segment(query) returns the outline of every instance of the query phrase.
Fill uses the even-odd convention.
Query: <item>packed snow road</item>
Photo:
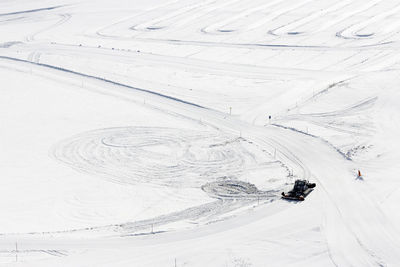
[[[0,81],[2,85],[1,108],[1,175],[0,264],[7,266],[368,266],[396,266],[400,261],[399,217],[396,204],[400,198],[400,184],[397,178],[399,153],[398,102],[400,96],[396,89],[399,83],[398,20],[396,16],[399,6],[395,1],[291,1],[178,1],[161,2],[157,0],[129,2],[85,1],[76,4],[65,0],[20,1],[0,3]],[[298,177],[316,182],[317,188],[301,203],[282,201],[279,196]],[[364,174],[360,179],[355,178],[358,169]]]

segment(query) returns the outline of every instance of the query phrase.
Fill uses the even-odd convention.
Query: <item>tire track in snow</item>
[[[239,19],[249,16],[254,13],[257,12],[261,11],[265,9],[278,4],[282,2],[284,0],[276,0],[271,2],[248,9],[246,9],[242,12],[236,15],[208,26],[202,28],[201,31],[205,33],[222,33],[221,28],[222,28]],[[246,29],[250,31],[250,28]]]
[[[34,13],[44,11],[48,11],[60,8],[66,6],[64,5],[58,5],[60,6],[55,6],[43,8],[20,11],[16,11],[14,12],[4,13],[0,14],[0,16],[5,16],[18,15],[23,14]]]
[[[177,136],[182,135],[182,130],[156,128],[114,128],[86,133],[61,142],[54,150],[55,157],[71,165],[75,168],[86,172],[92,164],[97,169],[88,171],[100,175],[107,169],[107,164],[115,164],[116,168],[106,172],[107,176],[121,168],[120,162],[130,170],[134,169],[134,164],[140,151],[140,157],[150,154],[149,158],[158,157],[157,153],[153,153],[149,150],[143,150],[141,146],[158,146],[166,143],[175,144]],[[160,225],[187,219],[195,220],[213,215],[216,219],[223,213],[230,212],[260,200],[267,200],[276,199],[276,192],[254,191],[254,187],[250,186],[251,191],[246,190],[247,183],[236,182],[241,189],[235,192],[227,188],[225,195],[212,195],[220,200],[204,206],[191,208],[178,213],[170,214],[139,222],[99,227],[45,233],[45,234],[58,233],[68,233],[80,231],[107,230],[116,228],[126,232],[148,228],[150,224]],[[209,146],[211,150],[216,150],[215,156],[203,162],[192,158],[194,154],[181,153],[186,156],[182,162],[186,170],[199,173],[203,169],[207,180],[224,179],[227,175],[233,178],[242,172],[243,156],[235,158],[231,145],[236,145],[241,139],[237,138],[229,142],[220,142],[227,139],[219,134],[214,137],[214,144]],[[172,173],[168,167],[164,172],[160,166],[150,166],[142,177],[148,177],[145,182],[149,182],[149,176],[153,178],[156,174],[149,174],[149,172],[159,172],[162,179]],[[195,139],[204,141],[204,136],[197,132],[188,134]],[[235,182],[231,179],[227,187],[232,187]],[[105,146],[105,150],[97,152],[99,146]],[[220,181],[218,186],[220,189],[224,187],[224,183]],[[121,182],[121,175],[117,174],[117,182]],[[163,137],[161,133],[165,130],[169,133]],[[141,171],[143,164],[135,169]],[[212,188],[214,184],[209,184],[206,188]],[[234,171],[229,175],[229,167]],[[113,148],[118,153],[112,153]],[[173,180],[177,176],[173,173]],[[187,176],[180,180],[187,180]],[[122,183],[126,183],[126,180],[122,179]],[[57,68],[57,71],[66,72]],[[178,168],[179,173],[183,168]],[[133,178],[129,173],[128,178]],[[166,183],[171,185],[171,180]],[[39,68],[42,64],[36,64]],[[155,133],[149,135],[149,131]],[[186,140],[178,137],[178,140]],[[211,136],[207,134],[207,139]]]
[[[198,187],[209,181],[216,180],[221,177],[240,177],[248,163],[252,161],[241,144],[241,139],[236,138],[211,132],[195,132],[173,128],[131,127],[102,129],[80,134],[62,141],[54,147],[52,153],[56,159],[78,170],[105,177],[111,181],[122,184],[135,184],[142,183],[181,188],[183,186]],[[152,151],[159,148],[160,152]],[[225,141],[233,139],[229,142]]]
[[[299,34],[306,33],[300,30],[295,30],[299,27],[305,24],[312,22],[320,17],[339,10],[349,5],[354,1],[352,0],[347,0],[345,1],[340,1],[333,5],[329,7],[312,13],[306,16],[296,20],[288,23],[288,24],[281,26],[270,31],[271,34],[276,35],[292,34],[294,33]],[[315,30],[319,31],[322,30],[318,28]]]
[[[209,0],[204,2],[200,2],[186,6],[183,7],[166,14],[160,17],[158,17],[152,20],[139,24],[130,27],[131,30],[140,31],[158,29],[157,24],[165,20],[170,19],[198,8],[209,4],[215,2],[215,0]]]
[[[354,104],[348,107],[338,110],[328,112],[312,113],[293,114],[289,115],[279,118],[278,122],[283,123],[287,121],[306,121],[315,125],[328,129],[332,129],[338,132],[361,136],[362,135],[370,135],[371,127],[366,128],[366,126],[358,125],[357,129],[349,129],[351,130],[345,128],[346,124],[341,125],[337,126],[333,123],[334,119],[335,119],[353,116],[354,118],[356,115],[358,120],[360,115],[361,116],[363,111],[370,109],[373,106],[377,99],[377,97],[370,97]],[[285,126],[279,125],[275,125],[278,126],[283,127]],[[362,127],[365,127],[364,132]]]
[[[349,11],[345,10],[344,11],[339,13],[335,18],[333,18],[326,22],[318,25],[316,29],[316,32],[317,31],[321,32],[326,30],[338,24],[355,15],[363,12],[369,9],[374,7],[384,0],[373,0],[369,2],[368,2],[360,7],[355,8]],[[310,22],[308,22],[308,18],[304,18],[305,21],[307,22],[297,26],[307,25],[306,24]],[[338,10],[333,10],[328,12],[329,13]],[[300,32],[304,32],[305,31],[299,30]],[[311,32],[315,32],[315,31],[311,31]]]
[[[360,31],[367,27],[370,24],[379,22],[379,21],[400,11],[400,5],[399,5],[394,8],[369,18],[369,19],[363,21],[352,25],[336,33],[336,36],[341,38],[348,39],[374,38],[373,37],[377,34],[375,33],[360,33]],[[377,0],[375,4],[373,0],[371,3],[366,6],[362,9],[357,11],[357,13],[360,13],[369,9],[372,8],[380,3],[381,2]]]
[[[270,15],[252,24],[248,25],[246,29],[247,31],[252,30],[254,30],[268,23],[273,21],[282,16],[307,4],[312,1],[308,0],[304,0],[292,5],[287,5],[278,9],[273,11]],[[272,33],[269,30],[268,33]]]
[[[96,35],[104,37],[112,38],[113,37],[119,37],[117,36],[113,36],[106,33],[110,28],[116,27],[121,24],[125,24],[129,22],[131,20],[135,18],[139,18],[139,17],[156,10],[165,7],[167,7],[176,3],[180,1],[181,0],[172,0],[167,2],[160,5],[155,6],[137,14],[120,19],[117,21],[109,25],[101,27],[100,29],[96,30]]]
[[[319,183],[325,189],[326,197],[322,197],[325,202],[327,222],[324,226],[327,236],[328,243],[335,261],[362,266],[375,265],[381,262],[397,262],[397,255],[394,250],[397,246],[395,236],[388,235],[388,233],[395,234],[390,226],[386,224],[378,207],[365,195],[363,190],[358,189],[349,176],[348,169],[349,165],[333,150],[314,138],[307,136],[303,136],[280,129],[262,128],[255,127],[231,117],[221,116],[221,114],[208,109],[200,108],[195,105],[153,94],[155,96],[175,103],[175,107],[171,106],[170,108],[183,108],[181,112],[185,112],[186,116],[197,116],[201,115],[205,123],[212,125],[228,133],[236,133],[240,130],[247,139],[251,140],[268,150],[277,149],[277,153],[286,165],[292,165],[297,167],[296,172],[305,178],[314,177],[318,179]],[[356,250],[356,256],[344,254],[350,247]],[[343,227],[342,237],[338,239],[336,230],[339,226]],[[372,223],[374,228],[373,235],[368,234]],[[60,71],[80,75],[77,73],[55,68]],[[316,162],[314,153],[318,153],[320,160]],[[351,192],[343,190],[347,188],[352,188]],[[130,88],[116,83],[114,84],[126,88]],[[356,209],[360,214],[353,214]],[[105,79],[104,83],[111,83]],[[379,236],[379,240],[374,239]]]
[[[61,18],[54,24],[44,28],[34,33],[33,33],[26,37],[26,41],[29,42],[30,42],[34,41],[36,36],[49,30],[59,26],[69,21],[71,17],[71,14],[59,14],[59,15]]]
[[[173,100],[179,102],[191,105],[196,106],[200,108],[205,108],[205,107],[186,101],[181,99],[163,94],[153,91],[122,84],[122,83],[115,82],[111,80],[95,76],[82,73],[51,65],[42,63],[37,63],[29,61],[11,57],[4,56],[0,56],[0,59],[24,63],[32,64],[41,67],[56,70],[67,73],[80,76],[81,77],[89,78],[95,80],[100,81],[122,87],[127,88],[149,94],[159,96],[164,98]]]

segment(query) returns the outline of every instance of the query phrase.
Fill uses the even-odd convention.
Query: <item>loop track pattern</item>
[[[127,184],[147,183],[160,185],[177,186],[193,186],[197,187],[221,177],[240,177],[243,173],[246,164],[254,163],[254,157],[241,143],[241,139],[216,132],[198,131],[156,127],[120,127],[114,128],[101,129],[87,132],[77,135],[62,141],[54,147],[53,152],[55,158],[78,170],[106,178],[116,183]]]

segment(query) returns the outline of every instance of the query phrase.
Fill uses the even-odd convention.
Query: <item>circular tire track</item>
[[[255,185],[237,180],[250,164],[256,164],[254,155],[241,143],[244,139],[222,134],[218,132],[186,130],[173,128],[151,127],[118,127],[101,129],[82,133],[64,140],[55,145],[52,152],[55,158],[77,170],[95,175],[122,184],[132,184],[145,183],[151,186],[186,187],[195,187],[200,188],[215,200],[211,202],[179,211],[139,221],[73,230],[78,231],[109,230],[123,234],[134,235],[148,232],[150,228],[180,221],[190,221],[196,223],[205,223],[222,220],[222,215],[252,204],[256,201],[277,198],[276,191],[259,191]],[[67,233],[72,231],[59,231],[58,233]]]
[[[256,186],[253,184],[241,181],[235,180],[224,180],[220,181],[208,183],[202,186],[202,190],[209,194],[212,197],[220,199],[246,199],[250,200],[266,198],[271,198],[277,195],[276,192],[270,191],[262,191],[258,190]]]
[[[52,151],[55,158],[80,171],[85,172],[108,179],[114,182],[124,184],[133,184],[142,183],[173,186],[194,186],[199,187],[207,182],[214,181],[221,177],[238,177],[242,175],[246,165],[254,162],[254,157],[241,145],[241,139],[214,132],[203,132],[170,128],[152,127],[119,127],[102,129],[86,132],[72,137],[62,141],[55,146]]]

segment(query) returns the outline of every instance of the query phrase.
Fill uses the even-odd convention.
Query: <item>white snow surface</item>
[[[400,41],[400,4],[393,0],[328,0],[324,1],[298,0],[170,0],[81,0],[1,0],[0,9],[0,266],[304,266],[400,266],[400,164]],[[280,192],[289,190],[296,179],[306,179],[316,183],[316,189],[302,202],[288,202],[280,198]],[[356,178],[359,169],[363,177]]]

